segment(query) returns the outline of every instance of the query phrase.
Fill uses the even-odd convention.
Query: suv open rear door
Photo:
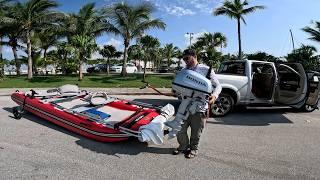
[[[286,105],[294,105],[300,103],[305,100],[307,92],[307,87],[308,83],[307,82],[307,78],[306,74],[302,65],[297,63],[290,63],[286,64],[279,64],[276,66],[278,78],[278,82],[276,84],[274,99],[275,103]]]
[[[308,82],[308,93],[307,95],[308,97],[305,104],[312,107],[313,106],[317,106],[318,100],[319,102],[320,94],[320,73],[318,72],[314,72],[315,71],[311,72],[307,72],[309,84]]]

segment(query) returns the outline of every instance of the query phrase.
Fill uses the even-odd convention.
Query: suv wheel
[[[226,93],[221,93],[219,96],[218,100],[211,106],[211,112],[213,115],[214,116],[224,116],[231,112],[233,110],[234,106],[234,100],[232,96],[230,94]]]
[[[312,106],[305,104],[300,108],[301,111],[306,112],[312,112],[317,109],[318,109],[317,105],[318,107],[318,103],[317,101],[316,105]]]

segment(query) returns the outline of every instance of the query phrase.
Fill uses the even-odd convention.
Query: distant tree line
[[[166,24],[160,19],[151,16],[155,9],[151,4],[147,3],[132,5],[125,3],[118,3],[101,8],[96,8],[94,3],[85,4],[77,13],[68,13],[57,11],[58,3],[53,0],[29,0],[21,2],[10,0],[0,0],[0,78],[4,73],[4,65],[9,64],[15,66],[16,74],[20,75],[21,64],[26,64],[28,68],[28,80],[38,73],[38,67],[46,68],[50,65],[61,70],[63,74],[79,72],[79,81],[83,79],[82,69],[84,63],[90,64],[101,63],[107,64],[107,74],[109,74],[109,65],[119,60],[123,64],[121,75],[126,76],[126,65],[129,60],[136,60],[144,62],[143,73],[144,78],[148,62],[152,62],[154,68],[158,68],[162,65],[170,66],[175,63],[180,69],[183,50],[171,43],[161,45],[158,38],[146,34],[147,30],[154,29],[160,29],[165,30]],[[241,23],[246,24],[244,16],[266,7],[263,6],[250,6],[247,0],[225,0],[220,7],[213,9],[213,16],[224,15],[237,21],[238,49],[238,54],[223,54],[222,49],[228,45],[226,36],[220,32],[206,32],[187,48],[195,49],[200,61],[212,67],[218,67],[221,61],[229,60],[250,59],[275,62],[282,60],[302,63],[306,69],[319,71],[319,56],[315,47],[308,45],[302,45],[281,59],[263,51],[250,54],[246,54],[242,51],[241,30]],[[98,46],[96,42],[97,38],[104,35],[116,35],[122,38],[124,50],[118,51],[113,45]],[[310,35],[310,40],[320,42],[320,22],[316,21],[312,26],[301,29]],[[3,46],[11,47],[14,59],[9,61],[3,58]],[[104,58],[92,60],[93,53],[98,53]],[[24,55],[18,56],[18,51],[24,52]],[[174,61],[175,57],[179,61]]]

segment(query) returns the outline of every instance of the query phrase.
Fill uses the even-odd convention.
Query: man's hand
[[[215,103],[216,99],[217,98],[213,95],[212,94],[209,98],[209,103],[210,105]]]

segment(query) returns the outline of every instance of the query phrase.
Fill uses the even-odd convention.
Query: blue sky
[[[320,0],[249,0],[249,5],[265,5],[266,9],[258,11],[245,17],[247,25],[242,24],[242,44],[244,53],[253,53],[259,51],[263,51],[276,56],[283,56],[290,52],[292,48],[289,29],[292,29],[296,46],[297,47],[303,43],[313,45],[320,51],[320,43],[316,43],[308,40],[308,35],[301,30],[303,27],[312,25],[312,21],[320,21]],[[237,34],[236,21],[223,16],[216,17],[212,15],[212,10],[222,4],[222,0],[129,0],[129,3],[137,3],[147,1],[154,5],[157,10],[153,15],[154,18],[161,18],[167,25],[166,30],[152,30],[146,33],[158,38],[163,45],[167,43],[172,43],[182,49],[186,48],[189,43],[189,39],[185,32],[194,32],[194,40],[200,35],[205,32],[222,32],[227,38],[228,46],[222,50],[225,53],[236,53],[238,48],[237,45]],[[91,2],[95,2],[97,8],[121,1],[107,0],[57,0],[60,5],[59,10],[67,12],[78,12],[81,7],[87,3]],[[118,50],[122,50],[122,42],[121,38],[106,34],[96,40],[99,45],[112,44],[116,46]],[[4,58],[12,59],[12,53],[10,49],[5,48]]]

